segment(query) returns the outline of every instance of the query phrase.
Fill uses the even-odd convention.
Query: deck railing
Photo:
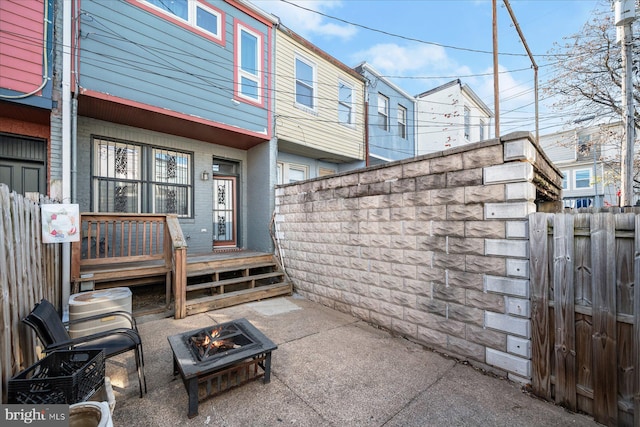
[[[176,215],[104,213],[82,213],[80,217],[80,241],[72,244],[71,279],[74,285],[74,292],[78,290],[79,284],[85,281],[96,281],[121,280],[162,274],[166,274],[167,290],[167,301],[170,296],[171,285],[174,284],[174,293],[178,296],[186,276],[186,243]]]

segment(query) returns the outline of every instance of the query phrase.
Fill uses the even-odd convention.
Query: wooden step
[[[266,264],[270,265],[275,264],[272,254],[254,254],[240,255],[243,253],[238,253],[238,255],[232,258],[211,259],[211,258],[193,256],[188,258],[187,263],[187,276],[191,277],[199,275],[212,274],[218,272],[238,270],[242,270],[248,266]]]
[[[129,287],[142,286],[146,285],[155,284],[166,283],[166,273],[161,275],[136,278],[124,279],[115,281],[111,280],[112,281],[99,282],[95,284],[95,290],[109,289],[115,287]]]
[[[84,268],[80,273],[80,277],[74,281],[78,282],[93,281],[97,282],[102,281],[113,281],[123,279],[136,278],[161,275],[172,270],[163,263],[155,262],[138,262],[127,264],[113,264],[106,266],[97,267],[97,266]]]
[[[187,316],[212,310],[264,299],[284,295],[290,295],[292,291],[291,283],[285,282],[275,284],[263,286],[211,296],[198,298],[186,301],[186,312]]]
[[[234,278],[220,280],[216,281],[190,285],[186,287],[187,292],[200,290],[205,289],[218,287],[228,285],[241,283],[248,282],[252,282],[252,286],[256,280],[279,277],[283,277],[284,273],[277,271],[273,272],[255,275],[238,277]]]
[[[193,268],[188,265],[187,270],[187,277],[194,277],[218,273],[224,273],[234,271],[248,270],[252,269],[268,267],[272,267],[276,268],[278,266],[272,260],[268,262],[256,262],[252,263],[242,264],[242,266],[231,266],[211,268],[207,267],[198,266]]]

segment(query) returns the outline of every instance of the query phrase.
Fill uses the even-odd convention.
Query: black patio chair
[[[66,328],[55,308],[48,300],[42,299],[34,308],[30,314],[21,321],[33,329],[44,346],[44,353],[56,350],[70,350],[74,349],[85,350],[104,350],[105,359],[134,349],[140,390],[140,397],[143,397],[143,383],[144,385],[144,393],[147,393],[146,379],[144,375],[144,360],[142,344],[135,320],[130,313],[122,311],[115,311],[88,317],[69,322],[71,324],[106,318],[107,317],[118,316],[126,318],[131,323],[131,328],[118,328],[75,338],[70,337]]]

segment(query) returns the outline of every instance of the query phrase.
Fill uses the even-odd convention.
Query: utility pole
[[[529,57],[534,71],[535,111],[535,132],[536,142],[539,146],[539,98],[538,75],[538,66],[530,49],[523,33],[520,27],[514,12],[510,4],[509,0],[503,0],[506,7],[509,13],[513,23]]]
[[[495,125],[495,138],[500,138],[500,116],[499,93],[499,72],[498,65],[499,67],[498,54],[498,35],[497,12],[497,0],[492,0],[492,18],[493,26],[492,30],[493,38],[493,57],[494,91],[494,103]]]
[[[623,69],[622,88],[622,100],[623,120],[625,131],[625,136],[621,152],[621,195],[620,206],[629,206],[633,204],[634,195],[633,186],[633,170],[634,148],[635,132],[634,113],[635,109],[633,99],[632,66],[632,45],[633,41],[632,32],[632,23],[635,18],[635,0],[616,0],[614,5],[615,15],[615,24],[621,31],[620,41],[621,43]]]

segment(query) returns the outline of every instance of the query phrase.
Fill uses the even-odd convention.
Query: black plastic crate
[[[66,350],[53,352],[35,364],[16,375],[8,383],[8,403],[29,404],[73,404],[87,400],[96,391],[103,385],[105,373],[104,351],[100,350]]]

